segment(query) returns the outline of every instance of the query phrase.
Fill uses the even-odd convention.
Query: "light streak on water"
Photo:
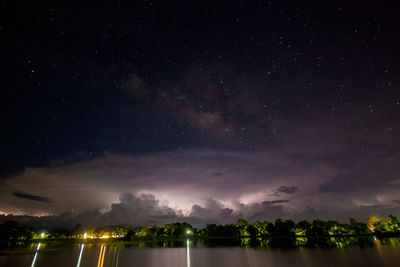
[[[189,239],[187,239],[187,267],[190,267],[190,252]]]
[[[114,267],[118,267],[119,259],[119,249],[117,249],[117,246],[114,246],[114,250],[113,259],[112,258],[113,265]]]
[[[117,254],[116,263],[115,267],[118,267],[119,259],[119,250],[118,248]]]
[[[40,244],[41,245],[39,241],[36,251],[36,252],[34,256],[34,258],[32,262],[31,267],[34,267],[35,265],[36,260],[37,258],[38,252],[40,248]]]
[[[97,267],[103,267],[105,254],[106,248],[106,246],[101,245],[100,252],[99,256],[98,263]]]
[[[77,263],[77,267],[80,267],[82,257],[84,246],[84,244],[81,244],[81,248],[79,258]]]

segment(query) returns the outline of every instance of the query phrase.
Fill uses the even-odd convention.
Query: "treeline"
[[[209,237],[207,236],[236,237],[314,237],[329,236],[352,235],[361,235],[370,234],[371,232],[366,223],[356,221],[355,219],[351,218],[349,224],[340,223],[336,221],[330,221],[316,220],[309,222],[304,220],[297,223],[291,220],[286,220],[278,219],[273,223],[266,221],[263,222],[257,221],[250,223],[243,219],[239,219],[236,225],[221,225],[209,224],[199,232],[200,236]]]
[[[371,215],[367,223],[357,221],[351,217],[348,223],[341,223],[334,221],[315,220],[311,222],[305,221],[295,222],[291,220],[286,220],[278,219],[274,223],[266,221],[261,222],[257,221],[250,223],[243,219],[239,219],[236,224],[219,225],[213,224],[208,224],[203,228],[199,230],[187,223],[173,223],[162,226],[151,226],[129,227],[124,226],[112,227],[99,227],[76,225],[72,230],[64,229],[57,229],[50,231],[43,229],[36,229],[23,227],[12,221],[6,222],[0,225],[0,241],[2,245],[30,240],[45,239],[92,239],[113,238],[127,241],[142,240],[175,240],[190,237],[205,239],[215,237],[244,238],[246,237],[253,238],[285,237],[290,238],[315,237],[337,236],[376,235],[395,235],[400,234],[400,224],[398,218],[390,214],[388,218],[383,218],[378,215]]]

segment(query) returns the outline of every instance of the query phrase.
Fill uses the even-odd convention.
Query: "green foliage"
[[[391,219],[391,223],[395,225],[399,225],[400,222],[399,221],[397,217],[393,215],[389,214],[389,218]]]
[[[247,231],[247,227],[249,224],[246,220],[242,219],[238,219],[237,224],[236,222],[236,226],[239,232],[240,236],[248,236],[251,234]]]
[[[389,215],[389,218],[382,218],[378,215],[371,215],[369,220],[373,222],[371,229],[375,232],[381,234],[389,233],[398,232],[400,231],[400,225],[399,221],[397,217],[393,215]],[[372,221],[371,217],[374,216]]]
[[[248,225],[249,224],[246,220],[239,218],[236,225],[239,227],[244,227]]]
[[[396,225],[392,223],[393,222],[389,219],[383,218],[382,217],[379,221],[374,224],[375,228],[375,232],[381,233],[392,232],[396,231],[397,229]]]

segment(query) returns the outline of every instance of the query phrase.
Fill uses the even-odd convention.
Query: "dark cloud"
[[[277,218],[282,212],[282,207],[276,204],[288,203],[288,200],[272,201],[267,201],[247,205],[243,203],[235,203],[234,208],[228,208],[222,203],[214,199],[208,199],[203,206],[194,203],[189,214],[184,215],[181,210],[175,210],[167,206],[161,204],[159,200],[153,195],[149,194],[135,194],[125,193],[121,195],[118,203],[113,203],[109,211],[103,212],[96,209],[83,211],[77,214],[72,212],[64,212],[59,215],[35,217],[36,216],[0,216],[0,223],[12,219],[29,226],[62,227],[72,227],[76,224],[88,224],[97,226],[118,225],[161,225],[173,222],[188,222],[197,227],[203,227],[206,223],[226,224],[234,223],[240,218],[244,218],[250,220],[261,220]]]
[[[290,194],[294,194],[299,191],[299,186],[280,186],[273,195],[275,196],[279,196],[281,193]]]
[[[102,221],[111,224],[120,224],[143,225],[164,224],[178,219],[177,211],[169,207],[161,205],[154,195],[148,194],[141,194],[137,195],[126,193],[121,195],[119,203],[115,203],[111,205],[111,209],[103,214]]]
[[[260,203],[255,203],[247,205],[241,203],[237,205],[237,211],[238,217],[244,218],[250,221],[258,220],[262,221],[266,220],[273,221],[279,217],[284,218],[288,216],[281,205],[277,205],[271,201],[264,201]],[[286,202],[281,202],[284,203]]]
[[[280,200],[277,200],[269,201],[270,203],[275,204],[286,203],[290,202],[290,200],[284,199]]]
[[[196,224],[217,223],[222,224],[233,223],[236,217],[233,209],[225,207],[216,201],[211,199],[209,199],[204,207],[196,204],[192,206],[190,213],[188,217],[188,221]]]
[[[41,196],[29,194],[21,191],[14,191],[12,194],[12,195],[17,197],[34,201],[49,203],[53,202],[51,200],[51,199]]]
[[[76,224],[88,224],[97,226],[118,225],[144,225],[165,224],[174,221],[181,221],[180,212],[159,203],[155,196],[150,194],[133,194],[125,193],[120,196],[120,200],[116,203],[113,203],[108,211],[102,212],[97,209],[91,210],[86,210],[79,213],[71,212],[64,212],[59,215],[34,217],[36,216],[3,216],[0,220],[14,219],[24,224],[34,226],[59,227],[72,227]]]

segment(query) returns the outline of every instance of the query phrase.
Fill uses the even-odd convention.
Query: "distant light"
[[[44,238],[44,233],[41,233],[41,237]]]
[[[191,233],[190,230],[186,230],[188,231],[185,233],[190,234]]]
[[[84,237],[86,240],[87,236],[87,233],[84,233]]]

